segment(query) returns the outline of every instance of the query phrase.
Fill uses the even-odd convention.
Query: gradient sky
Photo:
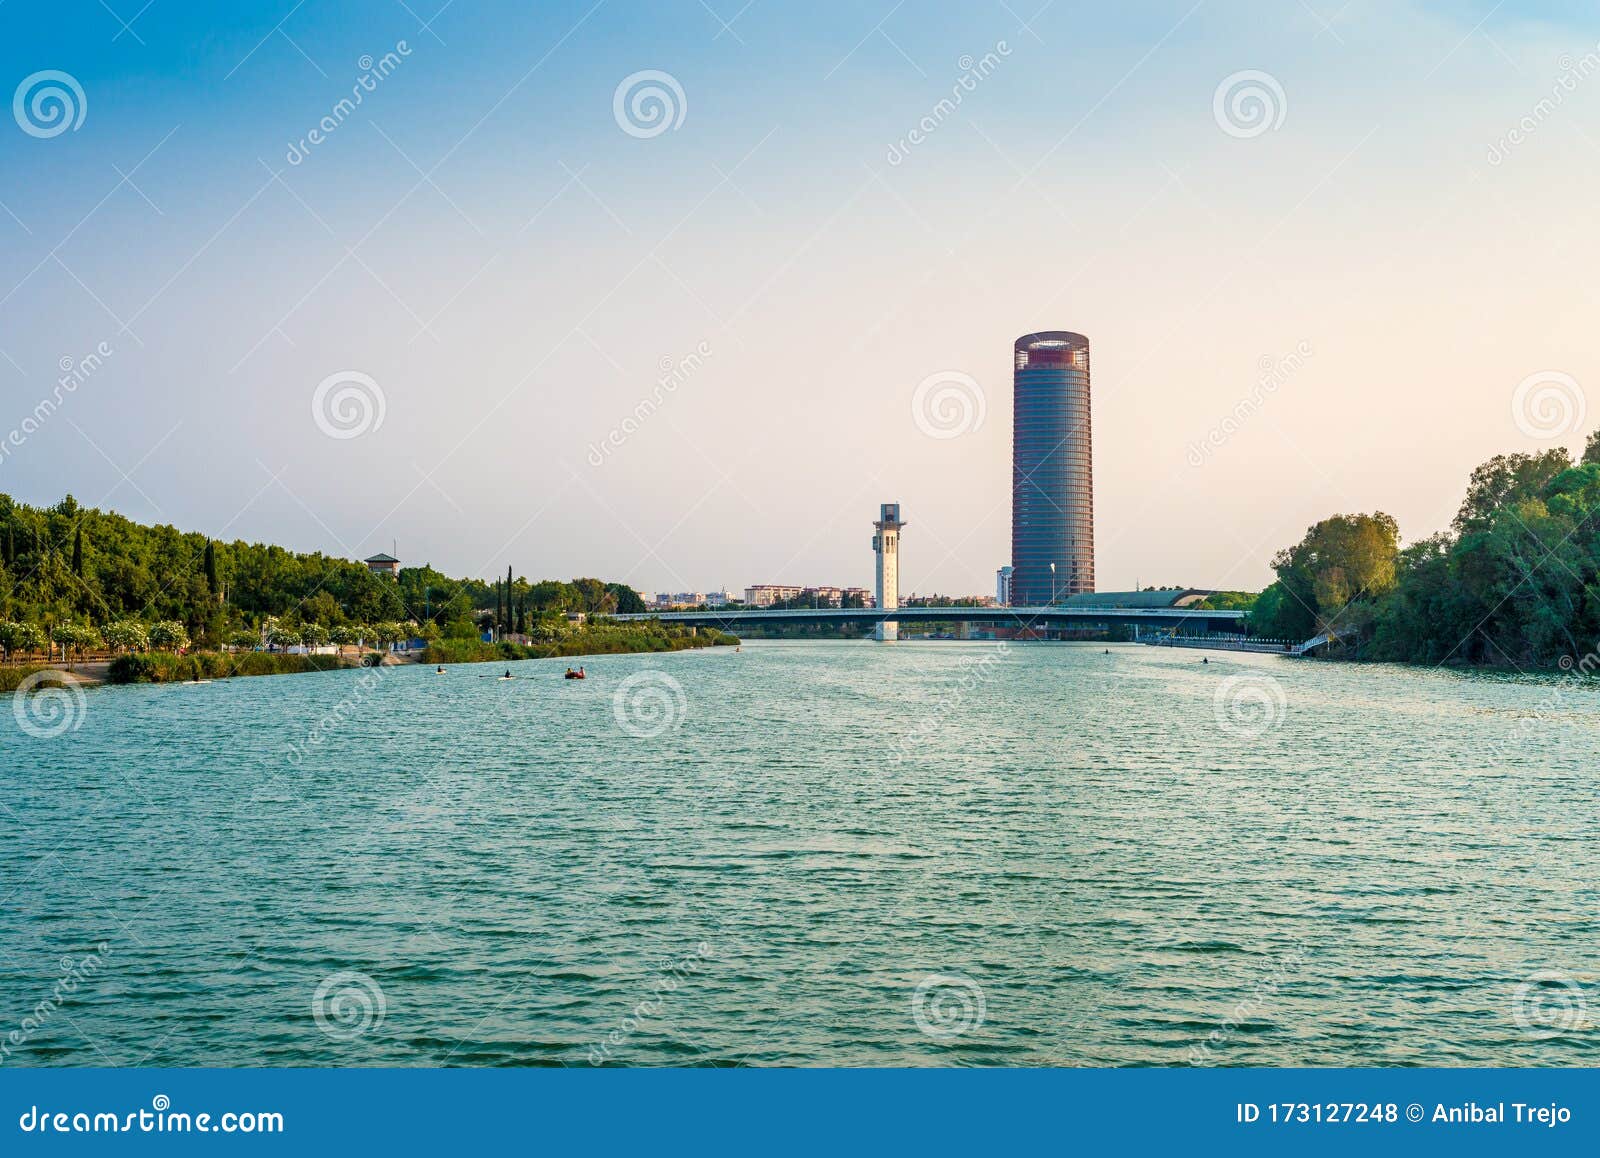
[[[771,582],[869,584],[871,521],[881,500],[904,504],[903,591],[986,592],[1010,552],[1010,343],[1032,329],[1077,329],[1093,342],[1099,585],[1261,586],[1272,552],[1333,511],[1388,510],[1412,539],[1447,525],[1473,466],[1497,452],[1574,446],[1600,418],[1517,421],[1518,383],[1557,370],[1582,389],[1600,384],[1595,332],[1600,121],[1600,17],[1594,5],[1503,3],[1134,4],[700,3],[236,2],[12,0],[0,7],[4,91],[42,69],[70,73],[88,106],[79,128],[42,138],[0,117],[0,438],[52,392],[60,363],[109,344],[104,365],[0,462],[0,490],[32,503],[78,500],[188,529],[356,556],[391,547],[454,574],[603,575],[651,591]],[[626,133],[612,112],[618,83],[647,68],[671,74],[684,92],[681,125],[647,138]],[[344,370],[369,375],[384,397],[381,427],[331,439],[312,413],[317,384]],[[912,411],[919,381],[948,371],[970,376],[983,396],[982,426],[949,438],[930,437]],[[1225,132],[1213,105],[1219,84],[1245,69],[1267,73],[1283,91],[1276,127]],[[400,41],[409,54],[326,139],[293,164],[287,153]],[[662,364],[711,352],[597,467],[590,450],[651,394]],[[986,52],[999,62],[948,117],[934,110]],[[1204,455],[1193,452],[1254,391],[1262,403]],[[929,115],[938,127],[891,164],[890,148]],[[1299,365],[1262,393],[1262,367],[1299,350]]]

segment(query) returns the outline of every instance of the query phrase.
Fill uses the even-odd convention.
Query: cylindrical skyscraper
[[[1015,606],[1041,606],[1074,594],[1095,591],[1089,341],[1085,336],[1065,330],[1027,334],[1015,341],[1012,548],[1011,602]]]

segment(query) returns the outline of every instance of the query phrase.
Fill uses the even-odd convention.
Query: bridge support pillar
[[[963,620],[956,623],[955,628],[955,635],[957,640],[966,640],[970,639],[970,631],[971,625],[970,621]]]

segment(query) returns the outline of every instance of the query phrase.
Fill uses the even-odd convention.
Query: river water
[[[566,660],[448,670],[413,667],[86,691],[0,715],[0,1047],[5,1065],[1571,1065],[1600,1061],[1600,809],[1596,802],[1600,695],[1569,680],[1540,680],[1221,653],[1060,644],[768,642],[702,652],[588,659],[586,681],[560,679]]]

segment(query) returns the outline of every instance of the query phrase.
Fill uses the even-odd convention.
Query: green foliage
[[[1373,658],[1425,663],[1483,663],[1523,668],[1547,666],[1566,655],[1576,660],[1600,645],[1600,438],[1592,436],[1578,465],[1563,450],[1497,456],[1474,470],[1451,530],[1394,550],[1393,521],[1384,516],[1335,517],[1310,529],[1305,540],[1274,558],[1278,580],[1259,597],[1250,619],[1257,634],[1304,638],[1331,621],[1338,629],[1360,629],[1366,640],[1361,654]]]
[[[1250,619],[1254,634],[1274,638],[1304,639],[1330,628],[1343,632],[1361,631],[1370,624],[1375,601],[1396,587],[1399,552],[1399,526],[1392,517],[1380,512],[1370,515],[1336,515],[1312,525],[1300,542],[1277,553],[1272,562],[1278,579],[1258,597]]]
[[[290,655],[262,652],[231,653],[199,652],[181,656],[166,651],[120,655],[111,662],[107,679],[112,684],[181,682],[194,680],[321,671],[354,666],[350,661],[331,655]]]
[[[508,642],[491,643],[448,639],[428,647],[420,656],[423,663],[461,663],[644,652],[667,652],[701,647],[733,645],[739,642],[737,637],[709,628],[701,628],[694,634],[686,627],[650,622],[621,624],[599,622],[568,632],[559,639],[537,646],[524,646]]]

